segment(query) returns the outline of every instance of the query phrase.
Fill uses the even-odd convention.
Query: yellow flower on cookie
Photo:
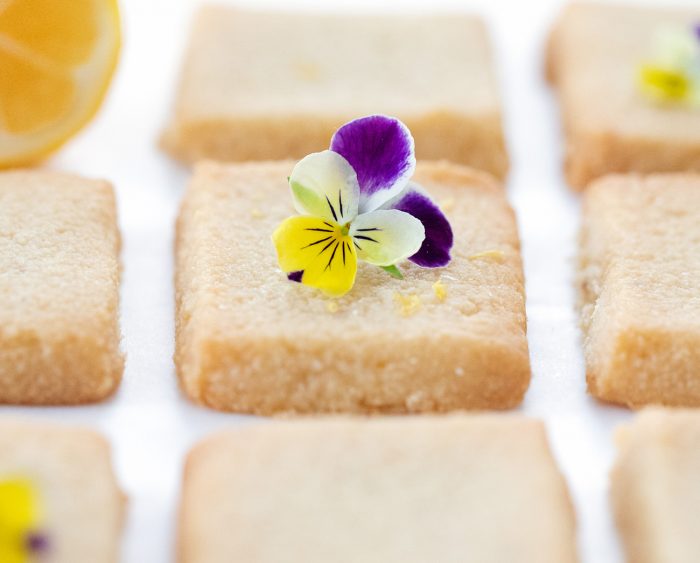
[[[34,555],[47,547],[46,538],[37,532],[41,515],[36,491],[32,483],[22,478],[0,479],[0,563],[29,563]]]
[[[410,181],[416,164],[413,139],[405,125],[395,118],[373,115],[352,121],[340,128],[331,140],[331,149],[309,155],[296,164],[289,179],[295,208],[300,215],[288,218],[279,225],[272,236],[280,267],[290,280],[318,288],[329,296],[341,296],[351,289],[355,281],[358,259],[380,267],[395,277],[401,277],[397,264],[406,259],[421,267],[432,268],[445,266],[449,262],[453,238],[451,227],[445,216],[420,186]]]
[[[296,209],[304,215],[291,217],[282,222],[273,235],[280,266],[290,279],[320,289],[330,296],[340,296],[350,290],[354,284],[358,258],[378,266],[389,267],[415,254],[420,248],[426,234],[421,222],[410,214],[394,209],[377,209],[359,214],[360,189],[356,173],[344,158],[335,152],[328,150],[307,156],[296,165],[289,179]]]
[[[655,33],[652,48],[652,57],[641,65],[639,72],[639,86],[642,93],[651,100],[658,103],[672,103],[690,105],[700,104],[700,27],[689,29],[679,29],[662,27]]]

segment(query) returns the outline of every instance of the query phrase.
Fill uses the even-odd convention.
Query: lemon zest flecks
[[[455,202],[454,198],[446,198],[440,202],[440,207],[445,211],[450,211],[454,208]]]
[[[264,215],[263,214],[258,208],[253,208],[250,213],[252,218],[257,219],[263,218]]]
[[[458,309],[463,315],[470,316],[476,314],[479,310],[479,306],[475,303],[469,300],[465,300],[458,304]]]
[[[442,278],[439,278],[432,286],[433,291],[435,296],[439,302],[443,302],[447,297],[447,288],[442,281]]]
[[[326,309],[328,313],[334,314],[338,312],[339,310],[339,306],[337,301],[335,300],[330,300],[326,301]]]
[[[420,297],[414,293],[406,294],[398,292],[394,292],[394,300],[398,306],[402,316],[407,317],[411,316],[419,310],[422,304]]]
[[[297,72],[298,77],[305,81],[314,82],[319,80],[321,76],[321,69],[316,63],[308,61],[298,61],[295,66],[296,74]]]
[[[503,250],[497,249],[492,249],[484,251],[469,256],[469,260],[491,260],[499,262],[503,262],[505,258],[505,254]]]

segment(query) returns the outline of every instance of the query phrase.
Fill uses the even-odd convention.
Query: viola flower
[[[46,537],[36,531],[40,517],[40,513],[35,488],[31,483],[24,479],[5,479],[0,482],[0,562],[5,563],[28,563],[35,556],[46,550],[48,543]]]
[[[341,127],[333,136],[329,150],[308,155],[295,166],[289,179],[295,208],[300,215],[288,218],[274,231],[273,238],[281,268],[291,280],[315,287],[332,296],[342,296],[354,286],[358,259],[383,268],[396,277],[402,276],[396,265],[407,259],[420,266],[432,268],[449,264],[453,237],[450,225],[443,213],[422,188],[410,180],[415,169],[414,141],[407,127],[397,119],[380,115],[373,115],[352,121]]]
[[[651,60],[645,63],[640,67],[639,78],[639,85],[642,92],[653,101],[661,103],[681,103],[689,105],[700,104],[700,25],[685,29],[667,28],[661,27],[654,36]]]

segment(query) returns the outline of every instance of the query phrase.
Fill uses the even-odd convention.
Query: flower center
[[[350,222],[349,222],[342,226],[341,225],[340,232],[341,236],[345,237],[346,236],[349,234],[350,226]]]

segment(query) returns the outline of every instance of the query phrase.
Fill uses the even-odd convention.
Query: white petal
[[[344,224],[352,220],[357,216],[360,192],[357,176],[354,170],[342,156],[330,150],[310,154],[296,164],[289,179],[294,198],[294,204],[297,211],[302,214],[310,215],[334,221],[340,224]]]
[[[354,240],[359,258],[369,263],[380,266],[387,266],[395,264],[415,254],[420,248],[425,236],[425,229],[420,221],[407,213],[397,210],[377,210],[372,212],[359,215],[352,223],[350,233]]]

